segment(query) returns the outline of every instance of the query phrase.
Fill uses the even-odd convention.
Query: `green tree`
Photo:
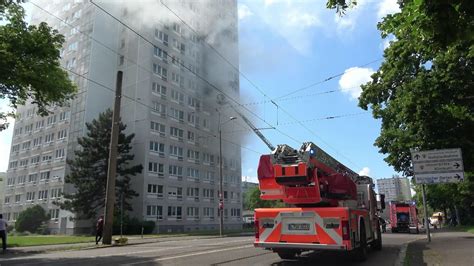
[[[113,112],[109,109],[91,122],[86,124],[88,132],[86,136],[78,139],[81,149],[75,152],[75,159],[66,161],[70,168],[70,172],[65,179],[66,183],[72,184],[76,190],[73,194],[64,194],[65,201],[56,203],[62,208],[79,214],[79,218],[91,218],[96,217],[99,211],[104,208],[105,203],[109,150],[109,145],[111,134],[112,116]],[[119,213],[121,196],[124,196],[123,205],[124,211],[131,211],[132,207],[128,200],[139,195],[131,187],[131,176],[141,173],[143,168],[141,164],[135,165],[129,165],[134,158],[134,154],[130,154],[132,148],[131,143],[135,134],[126,135],[122,133],[126,126],[120,122],[120,131],[118,143],[117,173],[116,188],[116,213]]]
[[[15,229],[19,232],[23,232],[27,231],[33,233],[37,232],[43,224],[49,220],[49,216],[48,216],[43,208],[39,205],[37,205],[28,208],[20,213],[15,223]]]
[[[8,99],[13,109],[29,100],[38,106],[38,115],[48,115],[48,107],[55,105],[62,106],[73,97],[76,88],[69,79],[67,73],[60,66],[60,50],[64,42],[64,36],[60,34],[43,22],[38,25],[28,25],[24,20],[25,12],[19,3],[23,1],[15,1],[1,0],[0,5],[0,21],[5,22],[0,27],[0,99]],[[1,112],[0,117],[0,130],[7,128],[6,118],[15,114]]]
[[[426,150],[461,147],[463,155],[465,169],[467,176],[464,183],[436,186],[428,186],[429,201],[433,208],[443,208],[445,203],[451,204],[459,204],[474,217],[473,205],[474,201],[474,128],[474,75],[473,67],[474,47],[474,2],[469,0],[438,1],[408,0],[401,5],[401,12],[384,18],[378,26],[383,38],[394,35],[395,39],[384,53],[384,61],[369,83],[362,86],[362,93],[359,99],[359,106],[366,110],[370,107],[374,117],[382,120],[381,132],[375,143],[382,153],[387,154],[385,160],[397,170],[408,176],[412,176],[410,149]]]
[[[266,208],[281,207],[285,207],[285,205],[282,201],[274,200],[262,200],[260,197],[260,191],[258,187],[254,187],[254,188],[249,189],[245,195],[244,202],[244,204],[248,210],[253,210],[257,208]]]

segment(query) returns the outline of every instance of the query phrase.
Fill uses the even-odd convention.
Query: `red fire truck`
[[[414,202],[390,202],[389,204],[390,208],[390,212],[391,230],[392,233],[401,232],[408,232],[415,231],[418,235],[419,231],[418,216],[417,217],[418,211]]]
[[[298,151],[287,145],[278,145],[271,154],[261,156],[258,168],[259,187],[261,192],[261,199],[268,200],[281,200],[287,204],[287,208],[263,208],[255,210],[255,237],[254,246],[271,250],[275,252],[283,259],[296,259],[301,252],[321,250],[334,250],[352,253],[357,260],[366,260],[369,246],[377,251],[382,248],[382,237],[378,216],[378,212],[385,208],[382,194],[377,202],[372,179],[366,176],[360,176],[329,155],[313,143],[309,142],[303,144]]]

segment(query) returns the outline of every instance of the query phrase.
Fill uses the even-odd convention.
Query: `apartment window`
[[[11,149],[11,153],[18,152],[20,149],[20,144],[15,144],[17,145],[13,145]]]
[[[173,139],[174,138],[181,140],[183,139],[184,131],[184,130],[174,127],[170,127],[170,135]]]
[[[180,206],[168,206],[168,217],[179,219],[182,219],[182,207]]]
[[[65,139],[67,136],[67,129],[62,129],[64,130],[60,130],[57,134],[57,138],[58,140],[63,139]]]
[[[168,46],[168,34],[165,33],[157,29],[155,29],[155,37],[159,39],[159,40],[163,42],[164,45]]]
[[[11,177],[7,179],[7,184],[8,186],[12,186],[15,185],[16,177]]]
[[[208,171],[204,177],[205,180],[208,181],[213,182],[214,180],[215,173],[213,172]]]
[[[63,158],[65,155],[65,150],[64,148],[60,148],[60,149],[55,150],[55,158],[58,159]]]
[[[187,190],[187,196],[190,197],[199,197],[199,188],[192,187],[188,187]]]
[[[176,33],[181,34],[181,26],[177,23],[173,23],[173,29]]]
[[[190,142],[194,142],[195,140],[195,133],[191,131],[188,131],[187,134],[187,140]]]
[[[50,154],[46,154],[42,156],[42,161],[44,162],[48,162],[52,160],[52,155]]]
[[[27,176],[25,175],[21,175],[23,176],[18,176],[18,184],[24,184],[26,182]]]
[[[158,174],[159,176],[163,176],[164,174],[164,165],[160,163],[154,162],[149,162],[149,164],[148,171],[152,173]]]
[[[27,142],[22,143],[22,150],[29,150],[31,145],[31,141],[27,141]]]
[[[9,204],[10,202],[10,196],[6,196],[4,199],[4,203],[6,204]]]
[[[26,167],[28,164],[28,159],[24,159],[20,160],[20,167]]]
[[[44,121],[45,123],[44,119],[40,121],[38,121],[36,122],[35,129],[39,129],[44,127]]]
[[[48,197],[48,190],[42,190],[38,192],[38,200],[40,200],[47,199]]]
[[[188,106],[192,108],[199,108],[200,106],[200,101],[197,99],[193,97],[188,97]]]
[[[171,99],[176,102],[179,103],[184,103],[184,94],[180,92],[173,90],[171,90]]]
[[[51,220],[55,220],[59,218],[59,209],[51,209],[50,212],[50,216]]]
[[[181,177],[183,174],[183,168],[180,166],[173,165],[169,165],[169,175],[172,176],[176,176]]]
[[[182,188],[180,187],[168,187],[168,197],[175,197],[179,199],[183,198],[182,197]]]
[[[198,161],[199,159],[199,151],[195,151],[188,149],[187,154],[188,160],[194,161]]]
[[[50,178],[50,171],[46,171],[48,172],[44,172],[40,173],[40,181],[43,180],[49,180]]]
[[[68,47],[68,51],[77,51],[78,47],[78,43],[76,42],[71,43]]]
[[[198,218],[199,216],[199,208],[197,207],[187,207],[187,216],[190,217]]]
[[[14,169],[18,167],[18,161],[13,161],[9,163],[9,167],[10,169]]]
[[[150,129],[154,132],[157,132],[161,134],[159,135],[165,136],[165,125],[162,124],[157,122],[151,121],[150,125]]]
[[[184,85],[184,80],[183,76],[182,76],[179,74],[172,72],[172,80],[173,82],[181,87],[185,86]],[[184,99],[183,100],[184,102]]]
[[[147,205],[147,216],[156,217],[158,218],[156,219],[162,219],[163,217],[163,207],[158,205]]]
[[[159,198],[163,197],[163,187],[162,185],[152,184],[148,184],[148,190],[147,190],[149,194],[156,194]]]
[[[15,203],[19,203],[21,200],[21,194],[17,194],[16,196],[15,194]]]
[[[160,58],[165,60],[166,59],[166,55],[164,51],[162,51],[164,50],[156,46],[154,46],[154,55]]]
[[[178,109],[172,108],[171,106],[170,111],[170,116],[175,119],[180,121],[184,121],[184,111],[182,111]]]
[[[203,197],[206,198],[214,198],[214,189],[203,189]]]
[[[47,143],[50,143],[54,141],[54,135],[56,134],[52,133],[45,136],[45,142],[44,140],[45,144]]]
[[[152,84],[152,92],[155,93],[159,94],[166,97],[167,91],[167,87],[158,83],[154,82]]]
[[[63,111],[65,112],[61,112],[59,115],[59,121],[63,121],[68,119],[69,113],[68,111]]]
[[[167,78],[167,69],[159,65],[154,63],[153,66],[153,72],[158,75],[161,76],[162,79],[166,80]]]
[[[170,157],[177,157],[178,159],[182,159],[183,157],[183,148],[178,146],[170,145],[169,147],[169,151]]]
[[[165,144],[156,142],[154,141],[150,141],[150,143],[149,147],[150,151],[154,152],[159,153],[160,156],[164,156],[165,152]]]
[[[25,134],[30,133],[32,132],[33,128],[33,124],[31,124],[26,126],[25,127]]]
[[[28,182],[33,183],[37,181],[37,178],[38,174],[34,173],[36,174],[29,174],[28,177]]]
[[[26,201],[33,201],[35,198],[35,192],[27,192],[26,195]]]
[[[49,116],[47,119],[47,124],[48,126],[54,124],[56,121],[57,116],[55,115],[53,116]]]
[[[38,137],[34,139],[33,142],[33,147],[37,147],[41,145],[42,143],[42,137]]]
[[[208,129],[210,128],[210,125],[208,120],[207,119],[203,119],[203,128]]]
[[[187,176],[190,178],[198,179],[200,175],[199,172],[199,170],[194,168],[187,168]]]
[[[153,101],[153,110],[156,112],[160,113],[164,115],[166,115],[166,106],[163,104],[159,103],[155,101]]]
[[[61,188],[55,188],[51,189],[51,197],[52,199],[56,198],[60,198],[61,196],[61,192],[62,192]]]
[[[203,210],[203,215],[204,217],[213,218],[214,216],[214,208],[204,207]]]

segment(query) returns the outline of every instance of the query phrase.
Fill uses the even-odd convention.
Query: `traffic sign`
[[[415,174],[416,182],[418,184],[427,184],[448,183],[453,183],[462,182],[464,178],[464,174],[465,173],[462,172],[458,173],[446,173],[424,174]]]
[[[464,177],[464,172],[461,149],[448,149],[424,151],[412,151],[412,160],[415,180],[417,184],[453,183],[463,181]]]

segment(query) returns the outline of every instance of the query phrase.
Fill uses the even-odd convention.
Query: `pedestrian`
[[[102,214],[97,221],[96,226],[96,244],[97,246],[99,242],[102,238],[103,232],[104,220]]]
[[[3,219],[3,215],[1,213],[0,216],[0,236],[2,240],[2,244],[3,252],[6,252],[7,244],[7,229],[8,225],[6,221]]]
[[[386,223],[385,219],[384,219],[380,217],[379,216],[380,225],[381,223],[382,232],[385,233],[386,233]]]
[[[440,230],[442,228],[442,224],[443,220],[441,213],[439,213],[438,215],[438,219]]]

